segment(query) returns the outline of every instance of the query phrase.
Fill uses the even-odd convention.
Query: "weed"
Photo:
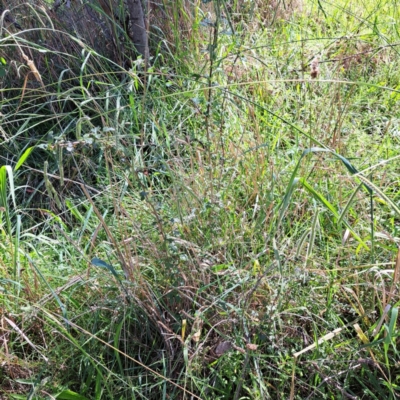
[[[19,9],[29,8],[41,22],[36,29],[14,33],[14,26],[2,26],[0,42],[2,86],[1,98],[0,241],[0,308],[1,312],[0,391],[4,398],[113,399],[250,399],[397,398],[399,393],[398,315],[399,285],[398,93],[397,8],[393,2],[361,3],[213,1],[198,7],[188,2],[168,3],[155,11],[153,58],[147,67],[141,59],[119,62],[113,50],[79,38],[38,6],[20,5],[12,11],[23,29],[32,17],[20,18]],[[105,35],[120,29],[93,3]],[[124,41],[124,58],[131,53]]]

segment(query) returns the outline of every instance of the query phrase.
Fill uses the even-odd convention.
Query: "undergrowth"
[[[252,2],[218,0],[184,12],[187,38],[180,40],[180,26],[168,26],[168,37],[155,48],[148,67],[140,58],[122,66],[101,55],[70,32],[64,34],[80,47],[80,53],[54,49],[54,42],[30,42],[11,25],[1,27],[0,48],[2,60],[0,176],[0,296],[1,302],[0,397],[9,399],[305,399],[394,399],[399,397],[398,292],[400,268],[398,159],[400,155],[399,128],[398,8],[394,2]],[[36,34],[49,35],[44,15]]]

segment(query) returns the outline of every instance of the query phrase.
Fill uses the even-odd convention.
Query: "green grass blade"
[[[308,183],[304,178],[300,178],[299,181],[308,192],[320,203],[326,208],[338,219],[339,219],[339,215],[335,208],[333,206],[322,194],[317,191],[310,185]]]
[[[13,273],[14,281],[19,282],[20,280],[19,254],[20,244],[21,222],[21,217],[19,214],[17,217],[16,229],[14,241],[14,249],[13,262],[14,264],[13,269]],[[15,291],[16,297],[18,300],[19,296],[20,285],[19,285],[15,287]],[[17,290],[18,287],[18,292]]]
[[[83,224],[84,222],[84,218],[75,205],[69,199],[65,199],[65,204],[68,209],[71,213],[79,222]]]
[[[56,399],[63,400],[88,400],[88,398],[77,393],[73,391],[69,390],[65,390],[55,396]]]
[[[392,344],[395,346],[396,332],[396,327],[398,315],[398,307],[393,307],[391,311],[391,316],[389,324],[387,327],[387,334],[384,341],[387,345]]]
[[[33,150],[35,148],[33,147],[29,147],[29,148],[25,150],[25,151],[20,158],[14,168],[14,172],[18,170],[23,164],[29,156]]]
[[[297,163],[295,168],[292,173],[291,177],[287,186],[286,192],[282,201],[277,208],[280,209],[279,225],[281,223],[286,210],[288,207],[290,202],[291,196],[295,187],[299,180],[297,177],[297,173],[300,167],[302,161],[304,157],[311,153],[318,152],[330,152],[330,150],[320,147],[313,147],[304,150],[301,155],[299,160]]]
[[[314,217],[312,223],[310,234],[309,245],[307,250],[306,261],[312,256],[315,240],[316,235],[318,227],[319,210],[317,209],[316,209]]]
[[[91,261],[91,262],[94,266],[106,269],[110,271],[115,278],[119,281],[120,281],[120,279],[119,275],[112,265],[109,264],[102,260],[98,258],[93,258]]]
[[[119,323],[118,322],[117,328],[114,334],[114,347],[118,349],[119,345],[121,337],[121,332],[125,322],[125,320],[123,317]],[[123,375],[124,372],[122,362],[120,355],[121,354],[117,351],[114,351],[114,354],[117,360],[118,365],[120,370],[121,375]]]
[[[12,228],[11,227],[11,221],[8,203],[7,178],[7,174],[8,176],[10,185],[12,200],[13,198],[14,207],[16,208],[14,189],[13,176],[11,167],[7,165],[0,167],[0,221],[4,211],[5,215],[8,234],[11,235]]]
[[[362,175],[361,174],[357,175],[357,177],[364,182],[363,183],[374,190],[381,198],[385,200],[388,205],[389,206],[394,210],[399,217],[400,215],[400,210],[398,206],[379,188],[368,179]]]
[[[361,188],[363,185],[363,183],[360,183],[356,189],[354,191],[350,197],[346,205],[340,214],[338,221],[338,224],[340,224],[343,220],[344,217],[347,213],[357,193]]]
[[[7,188],[6,169],[3,165],[0,169],[0,213],[3,211],[7,212],[8,210],[7,195]]]
[[[40,269],[36,266],[36,264],[33,260],[29,255],[29,254],[25,253],[25,257],[29,260],[29,262],[33,267],[42,280],[48,288],[50,291],[53,297],[56,301],[62,311],[64,318],[67,318],[67,315],[66,308],[57,294],[50,285],[48,281],[42,273]]]
[[[10,190],[10,192],[14,208],[16,209],[16,200],[15,195],[14,180],[13,171],[11,167],[12,166],[6,165],[5,167],[7,171],[8,175]]]
[[[328,210],[330,211],[337,220],[338,221],[340,216],[336,210],[330,202],[320,193],[315,190],[312,186],[308,184],[304,178],[299,179],[299,180],[308,192],[319,202]],[[363,240],[359,237],[348,223],[347,221],[346,221],[342,218],[341,222],[345,224],[345,225],[350,231],[356,239],[365,249],[369,250],[369,248]]]

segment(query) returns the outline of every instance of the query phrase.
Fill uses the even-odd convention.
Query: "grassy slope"
[[[157,65],[145,76],[136,69],[122,85],[102,66],[103,90],[92,96],[78,87],[57,97],[66,103],[73,97],[80,112],[40,118],[41,109],[31,97],[20,117],[40,121],[39,145],[14,175],[2,168],[0,177],[3,196],[12,175],[16,185],[8,187],[9,203],[4,202],[0,248],[2,331],[0,385],[4,398],[30,398],[89,399],[190,399],[189,391],[204,399],[249,399],[394,398],[398,392],[399,368],[397,315],[399,298],[397,288],[400,260],[396,263],[400,213],[398,180],[399,134],[399,63],[397,30],[398,8],[392,0],[369,4],[343,1],[339,4],[307,2],[293,11],[268,12],[260,5],[232,15],[237,35],[226,34],[228,23],[216,32],[200,23],[195,30],[191,51],[176,57],[176,68]],[[29,144],[12,138],[13,112],[2,112],[10,140],[3,143],[2,163],[13,166]],[[219,38],[213,61],[205,50],[215,35]],[[43,169],[43,157],[49,160],[48,172],[56,176],[35,175],[32,168]],[[391,308],[380,328],[378,323],[388,304]],[[48,85],[46,99],[58,88]],[[12,107],[12,100],[3,98],[2,106]],[[74,184],[84,176],[87,187]],[[72,152],[68,142],[79,142]],[[63,174],[74,182],[57,179]],[[18,204],[13,209],[12,193]],[[311,79],[312,65],[317,77]]]

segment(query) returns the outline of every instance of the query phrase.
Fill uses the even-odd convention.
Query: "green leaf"
[[[337,219],[337,223],[339,221],[345,225],[349,230],[357,241],[359,242],[361,246],[368,250],[370,249],[366,244],[356,233],[345,219],[340,217],[338,213],[331,203],[320,193],[315,190],[312,186],[308,184],[304,178],[299,179],[299,180],[305,188],[312,196],[329,210]]]
[[[11,167],[9,165],[5,165],[0,168],[0,197],[1,195],[0,207],[3,207],[7,208],[6,204],[7,202],[7,193],[6,174],[7,172],[9,182],[11,195],[13,202],[14,208],[16,208],[16,204],[14,188],[13,172]]]
[[[363,182],[364,186],[369,187],[369,190],[374,191],[384,200],[385,200],[387,204],[391,207],[393,211],[395,211],[398,216],[400,216],[400,209],[383,191],[373,183],[365,177],[361,175],[359,175],[360,180]]]
[[[339,218],[339,215],[333,206],[322,194],[318,192],[310,185],[307,182],[304,178],[300,178],[300,182],[313,197],[322,204],[329,210],[330,210],[333,215],[337,218]]]
[[[350,208],[351,205],[357,193],[361,188],[361,187],[365,184],[361,183],[359,185],[353,192],[345,207],[343,209],[338,220],[338,224],[340,224]]]
[[[295,186],[299,180],[296,176],[304,157],[311,153],[326,152],[331,154],[342,162],[352,175],[356,174],[363,181],[362,186],[365,187],[369,194],[372,194],[371,184],[365,182],[366,179],[361,175],[360,175],[358,170],[354,167],[348,159],[337,153],[329,149],[321,147],[311,147],[303,151],[298,162],[297,163],[295,168],[292,173],[290,180],[288,184],[284,198],[277,208],[280,209],[279,223],[281,223],[287,208],[288,208],[290,199]],[[337,211],[333,207],[322,195],[317,192],[309,185],[303,183],[303,186],[319,201],[323,204],[340,220],[344,217],[339,217]],[[367,245],[363,244],[363,248]]]
[[[0,169],[0,208],[3,207],[7,209],[7,187],[6,170],[5,166],[2,166]]]
[[[15,199],[13,175],[11,167],[7,165],[5,165],[0,168],[0,223],[2,218],[3,212],[5,212],[6,226],[7,226],[8,234],[11,234],[12,229],[11,225],[11,221],[8,203],[7,184],[7,175],[8,173],[9,182],[14,208],[16,208],[16,203]]]
[[[220,273],[218,272],[224,271],[228,269],[229,269],[229,265],[225,264],[217,264],[212,267],[212,271],[215,273]]]
[[[93,258],[91,261],[91,263],[95,266],[109,270],[116,279],[120,280],[118,273],[116,271],[113,266],[98,258]]]
[[[56,399],[63,400],[88,400],[86,397],[79,394],[70,390],[65,390],[55,396]]]
[[[384,343],[387,345],[391,344],[392,342],[394,343],[396,336],[396,326],[398,314],[398,307],[393,307],[391,311],[391,318],[388,326],[385,325],[387,333],[386,337],[385,335]]]
[[[81,213],[78,210],[74,204],[69,199],[65,199],[65,203],[68,209],[71,213],[77,219],[82,223],[84,223],[85,220]]]
[[[51,220],[53,224],[55,222],[61,225],[64,229],[64,230],[68,231],[68,227],[67,226],[60,217],[53,212],[49,210],[45,209],[37,209],[40,211],[51,216],[52,217]]]
[[[127,297],[126,297],[128,302],[130,302],[129,295],[129,294],[118,274],[114,268],[113,266],[98,258],[92,258],[91,263],[95,266],[109,270],[119,283],[124,291]]]
[[[14,171],[17,171],[20,167],[26,160],[32,151],[33,151],[34,147],[29,147],[22,155],[18,161],[15,167],[14,166]]]
[[[285,195],[282,201],[277,208],[280,209],[279,225],[282,221],[285,213],[287,208],[288,208],[290,199],[292,194],[295,187],[298,182],[298,178],[296,176],[301,164],[303,158],[310,153],[322,151],[320,152],[330,152],[330,150],[318,147],[309,148],[304,150],[301,155],[299,161],[298,161],[289,181]]]
[[[7,170],[9,182],[10,188],[10,192],[13,203],[14,208],[18,207],[16,205],[15,191],[14,186],[13,172],[11,166],[5,166],[5,167]]]

